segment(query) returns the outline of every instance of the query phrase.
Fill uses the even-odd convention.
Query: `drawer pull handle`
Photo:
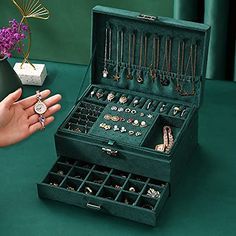
[[[102,151],[106,152],[109,156],[117,156],[118,155],[118,151],[117,150],[113,150],[108,148],[103,147],[102,150]]]
[[[87,203],[87,207],[94,210],[101,210],[101,206],[90,203]]]

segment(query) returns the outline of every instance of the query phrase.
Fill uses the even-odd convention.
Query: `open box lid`
[[[191,103],[198,107],[200,106],[207,61],[210,27],[204,24],[197,23],[163,17],[156,17],[139,14],[141,13],[100,6],[96,6],[92,12],[92,49],[93,55],[91,60],[90,69],[91,83],[136,91],[150,94],[162,97]],[[104,74],[104,70],[109,73],[105,78]],[[120,78],[117,79],[116,75]],[[137,79],[141,77],[141,80]]]

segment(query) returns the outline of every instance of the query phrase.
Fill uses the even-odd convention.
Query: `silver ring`
[[[135,110],[131,110],[131,114],[136,114],[138,112]]]
[[[135,132],[131,130],[127,133],[131,136],[134,135]]]
[[[118,112],[123,112],[124,110],[124,108],[123,107],[119,107],[118,110]]]
[[[118,108],[116,106],[112,106],[111,109],[111,110],[116,111]]]
[[[131,109],[130,108],[126,108],[125,111],[125,112],[130,113],[131,111]]]
[[[93,192],[91,188],[89,187],[85,187],[84,192],[86,194],[93,194]]]

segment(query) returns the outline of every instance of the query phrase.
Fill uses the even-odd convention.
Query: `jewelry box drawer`
[[[148,156],[142,151],[136,150],[124,150],[121,146],[117,147],[113,147],[106,144],[98,141],[93,143],[84,139],[76,139],[66,136],[56,134],[55,139],[57,154],[60,155],[69,157],[80,160],[86,161],[92,163],[114,168],[133,173],[146,176],[152,178],[161,180],[166,182],[170,182],[171,175],[170,174],[171,163],[168,159],[164,159],[158,158],[158,153],[154,156]]]
[[[65,203],[70,204],[100,212],[124,218],[138,222],[154,226],[161,209],[169,196],[169,184],[164,182],[142,176],[133,174],[115,169],[92,164],[87,162],[79,161],[70,158],[60,157],[49,172],[43,181],[37,185],[39,197],[54,200]]]

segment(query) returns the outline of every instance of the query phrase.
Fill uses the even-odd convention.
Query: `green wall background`
[[[30,56],[31,59],[40,59],[45,60],[79,64],[88,64],[90,55],[90,50],[91,14],[91,9],[97,5],[101,5],[119,8],[141,12],[145,14],[160,16],[167,16],[172,17],[173,13],[173,2],[170,0],[63,0],[40,0],[50,11],[50,17],[47,21],[35,19],[29,19],[32,35],[32,48]],[[11,0],[0,0],[0,27],[8,25],[8,20],[14,18],[20,20],[20,15],[13,4]]]

